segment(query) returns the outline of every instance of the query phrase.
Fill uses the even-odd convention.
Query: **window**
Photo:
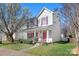
[[[27,34],[28,38],[33,38],[34,36],[34,32],[28,32]]]
[[[46,16],[46,24],[48,24],[48,16]]]
[[[48,23],[48,16],[44,17],[42,17],[41,20],[41,25],[47,25]]]
[[[41,18],[41,25],[43,25],[43,18]]]

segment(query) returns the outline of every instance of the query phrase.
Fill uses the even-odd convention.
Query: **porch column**
[[[38,37],[38,42],[40,42],[40,32],[39,30],[37,36],[38,36],[37,39]]]
[[[36,31],[34,31],[34,39],[36,39]]]
[[[49,31],[47,29],[47,35],[46,33],[47,36],[46,41],[48,44],[49,38]]]
[[[41,31],[40,34],[40,40],[42,44],[43,42],[43,31]]]
[[[36,31],[34,31],[34,34],[33,43],[35,43],[36,37]]]

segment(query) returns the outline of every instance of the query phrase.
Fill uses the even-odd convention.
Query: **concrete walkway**
[[[29,54],[24,53],[24,52],[11,50],[12,49],[0,48],[0,56],[29,56]]]
[[[26,51],[33,48],[37,47],[41,44],[37,43],[35,45],[29,48],[21,49],[23,50],[17,51],[13,50],[4,48],[0,48],[0,56],[32,56],[30,54],[26,54],[25,51]]]

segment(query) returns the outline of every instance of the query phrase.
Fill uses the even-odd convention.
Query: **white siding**
[[[60,23],[59,17],[56,15],[54,15],[54,21],[52,31],[52,35],[53,41],[58,41],[62,39],[60,38],[61,36]]]
[[[27,39],[27,32],[18,32],[16,33],[15,34],[15,38],[16,40],[21,39]]]
[[[51,14],[48,10],[44,10],[40,16],[38,18],[39,23],[38,24],[39,28],[41,26],[46,26],[54,24],[53,23],[53,19],[52,12]],[[48,16],[48,25],[41,25],[41,18],[44,17],[45,17]]]

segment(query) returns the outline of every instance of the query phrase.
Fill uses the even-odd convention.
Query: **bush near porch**
[[[20,43],[29,44],[33,44],[37,43],[38,39],[37,41],[37,38],[33,38],[35,39],[20,39],[14,40],[14,43]],[[2,40],[4,41],[0,41],[0,44],[5,43],[13,43],[7,40]]]
[[[65,42],[55,42],[54,44],[50,44],[37,47],[27,51],[25,52],[33,55],[46,56],[73,56],[73,54],[71,54],[71,50],[76,46],[74,44]]]
[[[21,43],[32,44],[38,43],[36,42],[38,41],[37,38],[33,38],[35,39],[26,39],[28,40],[24,39],[19,39],[19,42]]]

